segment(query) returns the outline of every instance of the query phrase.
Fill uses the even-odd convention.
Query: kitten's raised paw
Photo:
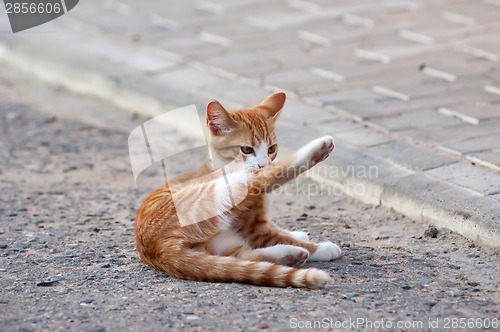
[[[300,231],[291,231],[290,234],[293,238],[297,240],[306,242],[309,241],[309,237],[307,233]]]
[[[336,259],[340,257],[342,253],[340,247],[332,242],[328,241],[329,242],[324,242],[319,244],[318,249],[311,255],[310,260],[311,261],[328,261]]]
[[[334,139],[330,136],[325,136],[311,142],[304,147],[299,150],[297,156],[299,161],[303,161],[309,163],[313,166],[322,161],[326,159],[334,148]]]
[[[334,147],[334,143],[333,138],[329,136],[325,136],[316,141],[314,141],[311,143],[315,143],[317,142],[318,145],[316,146],[317,150],[314,153],[312,157],[312,161],[313,165],[318,163],[328,158],[329,154],[333,149]],[[321,144],[320,146],[319,144],[320,142]]]

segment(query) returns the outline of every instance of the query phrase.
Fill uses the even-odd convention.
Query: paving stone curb
[[[29,73],[34,77],[47,83],[65,88],[70,91],[99,98],[130,112],[135,112],[151,117],[178,107],[196,103],[200,113],[207,101],[216,97],[230,108],[245,106],[255,102],[254,96],[267,94],[267,90],[241,86],[242,95],[248,90],[248,99],[237,101],[216,93],[218,84],[228,84],[227,80],[157,55],[147,50],[139,51],[72,32],[60,30],[54,25],[57,35],[49,41],[7,35],[0,42],[0,61],[4,64]],[[500,247],[500,202],[443,180],[401,167],[390,158],[385,158],[369,152],[342,139],[337,139],[335,157],[328,161],[328,166],[338,171],[334,177],[313,173],[308,175],[321,183],[338,188],[345,193],[367,203],[385,206],[426,224],[448,228],[476,242],[493,247]],[[350,121],[336,118],[337,123],[332,126],[300,122],[309,119],[318,119],[328,113],[321,109],[290,98],[289,102],[290,112],[283,115],[283,129],[300,130],[300,137],[284,139],[284,151],[292,151],[321,134],[335,134],[335,125],[353,125]],[[359,176],[351,173],[338,176],[339,170],[345,170],[354,166],[366,169],[377,167],[377,176]],[[189,128],[184,128],[181,121],[169,123],[187,136],[190,132]],[[373,129],[360,126],[356,128],[361,136],[374,133]],[[300,120],[293,116],[305,109],[307,114],[298,115]]]

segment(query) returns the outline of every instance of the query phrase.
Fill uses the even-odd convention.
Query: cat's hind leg
[[[281,229],[272,223],[272,222],[261,219],[251,224],[244,225],[240,231],[241,235],[250,246],[254,248],[261,248],[272,247],[278,245],[289,245],[306,249],[310,254],[309,261],[328,261],[337,259],[342,255],[340,247],[336,244],[329,241],[317,244],[309,241],[307,234],[303,232],[289,232]]]
[[[210,239],[206,246],[210,254],[221,256],[233,256],[242,259],[252,261],[266,261],[281,265],[284,265],[296,267],[302,266],[309,257],[309,252],[305,249],[301,247],[290,245],[280,244],[264,248],[259,248],[255,249],[249,246],[237,233],[231,231],[227,231],[219,234]]]
[[[309,252],[305,249],[301,247],[291,245],[279,244],[274,246],[263,248],[253,249],[253,251],[261,252],[265,255],[274,257],[277,264],[290,266],[295,267],[299,267],[303,265],[309,257]]]

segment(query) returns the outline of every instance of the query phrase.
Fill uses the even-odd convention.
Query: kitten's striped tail
[[[234,257],[215,256],[198,251],[191,251],[181,256],[176,256],[168,255],[168,260],[166,257],[155,262],[150,261],[153,266],[168,273],[172,277],[196,281],[219,282],[231,282],[246,283],[265,286],[284,287],[300,287],[315,288],[324,286],[332,280],[326,272],[314,268],[304,269],[299,269],[278,265],[268,262],[260,262],[241,260]]]

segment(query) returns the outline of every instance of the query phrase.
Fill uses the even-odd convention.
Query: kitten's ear
[[[268,118],[272,118],[274,120],[276,119],[283,107],[286,99],[286,96],[284,92],[277,92],[267,97],[267,98],[260,104],[266,108]]]
[[[220,136],[225,134],[231,131],[237,127],[235,120],[231,116],[218,101],[214,100],[207,105],[206,110],[206,123],[211,132],[216,136]]]

